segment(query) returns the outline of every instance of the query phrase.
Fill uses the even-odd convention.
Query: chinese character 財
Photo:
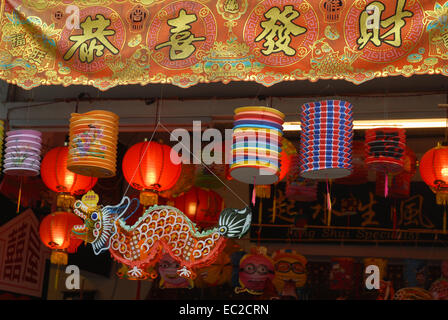
[[[283,11],[276,7],[272,8],[263,15],[269,20],[261,22],[261,27],[263,28],[263,32],[259,34],[255,40],[257,42],[265,40],[263,47],[266,48],[261,51],[264,55],[269,55],[273,53],[277,53],[283,51],[286,55],[291,56],[295,55],[296,51],[295,49],[290,47],[289,45],[291,41],[291,35],[296,36],[305,33],[307,29],[294,23],[292,21],[301,15],[298,11],[294,10],[293,6],[289,5],[284,7]]]
[[[168,20],[168,24],[172,27],[170,30],[171,35],[169,41],[160,44],[155,47],[156,50],[167,46],[171,46],[169,55],[171,60],[179,60],[186,59],[193,54],[196,48],[192,43],[198,41],[204,41],[206,37],[195,37],[190,30],[191,28],[191,23],[197,21],[196,15],[192,14],[187,14],[185,10],[181,9],[179,13],[178,17]]]
[[[378,48],[383,42],[394,47],[400,47],[402,43],[401,34],[401,30],[406,24],[404,18],[408,18],[413,16],[413,13],[404,9],[407,0],[398,0],[395,11],[395,14],[386,19],[381,20],[381,15],[385,9],[385,5],[378,1],[373,2],[365,8],[367,9],[360,14],[360,36],[357,40],[359,50],[363,49],[370,41]],[[380,34],[380,29],[386,29],[392,26],[393,27],[381,35]],[[393,35],[393,39],[388,39],[388,38]]]
[[[111,19],[106,19],[101,15],[96,15],[96,19],[93,20],[89,15],[84,22],[80,24],[83,33],[79,35],[73,35],[68,38],[75,43],[64,55],[64,60],[70,60],[75,53],[79,48],[79,57],[80,61],[90,63],[94,60],[94,56],[101,57],[104,53],[104,49],[107,48],[112,54],[118,54],[119,50],[106,38],[115,34],[115,30],[107,29],[111,23]]]

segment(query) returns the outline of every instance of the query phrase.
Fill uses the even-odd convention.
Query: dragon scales
[[[194,223],[183,213],[173,206],[150,206],[133,226],[129,226],[122,217],[131,205],[131,201],[128,197],[124,197],[119,205],[113,206],[98,206],[98,196],[93,192],[88,192],[82,199],[75,202],[73,212],[84,220],[84,224],[73,227],[72,234],[76,237],[90,243],[96,256],[107,249],[115,260],[124,264],[128,269],[128,275],[133,279],[146,279],[149,275],[146,270],[157,262],[162,254],[166,252],[179,262],[180,266],[178,272],[180,276],[187,278],[195,278],[194,269],[212,264],[225,246],[227,238],[241,238],[249,229],[252,215],[249,207],[242,210],[231,209],[227,208],[221,212],[217,226],[200,232]]]

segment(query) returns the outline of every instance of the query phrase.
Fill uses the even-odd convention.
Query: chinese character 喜
[[[69,39],[75,43],[66,53],[64,56],[65,61],[71,59],[75,53],[79,48],[79,58],[81,62],[91,63],[94,59],[94,55],[101,57],[104,53],[104,49],[107,48],[112,54],[118,54],[119,50],[106,38],[115,34],[115,30],[107,29],[111,23],[111,19],[106,19],[101,15],[96,15],[96,19],[94,20],[89,16],[80,26],[83,32],[81,35],[72,35]]]
[[[190,30],[191,28],[191,23],[197,21],[196,15],[192,14],[187,14],[183,8],[179,13],[178,17],[168,20],[168,24],[172,27],[170,30],[171,35],[169,41],[159,44],[154,48],[157,50],[164,47],[171,46],[169,55],[171,60],[179,60],[186,59],[192,55],[197,48],[191,43],[198,41],[204,41],[206,37],[195,37]]]
[[[304,33],[308,30],[292,22],[295,19],[300,16],[300,13],[294,9],[292,5],[285,6],[283,11],[276,7],[272,8],[267,12],[264,15],[268,20],[261,22],[261,27],[263,28],[263,32],[259,34],[255,40],[257,42],[265,40],[263,46],[265,49],[261,51],[264,55],[269,55],[273,53],[277,53],[283,51],[286,55],[291,56],[295,55],[296,50],[290,47],[291,35],[296,36]]]
[[[384,20],[381,20],[381,15],[385,9],[385,5],[378,1],[373,2],[365,8],[367,9],[360,14],[360,36],[357,40],[359,50],[363,49],[370,41],[377,47],[378,47],[384,42],[394,47],[400,47],[402,43],[401,34],[401,29],[406,25],[405,18],[413,17],[413,13],[404,9],[407,0],[398,0],[395,11],[395,14]],[[392,26],[393,27],[380,36],[380,28],[386,29]],[[388,38],[393,35],[393,40]]]

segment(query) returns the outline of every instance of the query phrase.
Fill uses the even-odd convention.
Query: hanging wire
[[[231,192],[243,203],[246,205],[244,206],[250,206],[236,193],[209,168],[202,160],[203,159],[198,159],[195,154],[191,152],[191,150],[180,141],[179,142],[181,145],[183,147],[192,155],[195,160],[200,161],[201,165],[203,166],[213,175]],[[167,127],[166,127],[161,123],[159,121],[158,125],[159,125],[169,134],[171,138],[172,134]]]

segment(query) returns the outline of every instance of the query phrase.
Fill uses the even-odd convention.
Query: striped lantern
[[[318,183],[316,180],[305,179],[300,176],[299,158],[299,154],[295,154],[291,160],[291,168],[287,178],[285,194],[287,198],[295,201],[310,202],[317,201]]]
[[[389,176],[403,171],[405,158],[406,140],[405,130],[398,128],[377,128],[366,130],[365,139],[365,143],[366,157],[365,161],[369,169],[373,170],[384,176],[384,196],[388,197],[389,181]]]
[[[4,121],[2,120],[0,120],[0,171],[1,169],[2,163],[3,163],[2,159],[3,153],[3,149],[4,131]]]
[[[3,173],[16,176],[35,176],[39,175],[40,171],[41,150],[42,136],[41,132],[33,130],[15,130],[7,132],[4,165]]]
[[[273,184],[279,181],[280,169],[280,165],[279,161],[281,150],[281,142],[283,131],[284,114],[275,109],[267,107],[243,107],[235,109],[233,135],[232,154],[230,168],[230,174],[234,179],[244,183],[258,185],[268,185]]]
[[[69,155],[67,161],[67,168],[71,171],[81,175],[100,178],[107,178],[115,176],[116,172],[116,162],[117,150],[119,117],[115,114],[111,112],[99,110],[95,110],[83,114],[73,113],[70,120],[70,134]]]
[[[352,151],[353,129],[352,104],[348,102],[339,100],[325,100],[323,101],[307,103],[302,106],[300,117],[301,121],[300,157],[299,161],[300,165],[301,176],[310,179],[335,179],[345,177],[350,175],[352,171]]]

